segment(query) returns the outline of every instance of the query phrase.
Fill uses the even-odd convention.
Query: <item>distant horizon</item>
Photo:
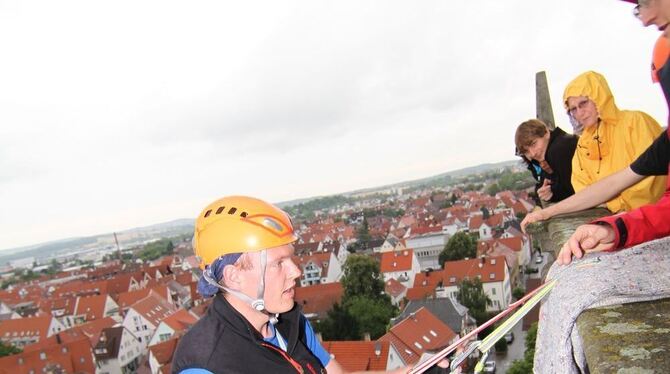
[[[17,250],[21,252],[37,247],[60,242],[73,240],[91,237],[95,237],[130,231],[138,229],[142,229],[154,226],[162,225],[182,220],[191,220],[195,221],[195,217],[198,213],[197,211],[193,218],[182,217],[156,223],[151,223],[144,225],[131,227],[113,231],[105,231],[92,234],[74,235],[67,237],[62,237],[58,239],[42,241],[41,242],[15,247],[0,249],[0,255],[8,251]],[[278,202],[272,202],[273,204],[282,205],[293,202],[310,200],[328,196],[351,194],[361,191],[380,189],[390,186],[407,183],[411,183],[440,176],[440,175],[458,172],[464,170],[490,165],[495,165],[509,163],[517,160],[505,160],[505,161],[485,163],[447,171],[437,174],[412,180],[405,180],[389,184],[385,184],[380,186],[364,187],[329,195],[318,195]]]

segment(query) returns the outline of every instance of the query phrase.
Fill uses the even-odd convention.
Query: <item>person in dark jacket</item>
[[[550,131],[542,121],[535,119],[531,119],[518,126],[515,136],[516,152],[528,167],[536,181],[536,192],[540,198],[545,201],[558,202],[574,194],[574,190],[571,184],[572,161],[578,138],[577,136],[568,134],[559,128]]]
[[[301,271],[292,260],[293,244],[297,239],[289,216],[279,208],[258,199],[242,196],[232,196],[217,200],[207,206],[197,218],[193,240],[195,253],[204,269],[197,291],[204,296],[214,298],[206,314],[180,339],[172,360],[172,372],[183,374],[239,373],[321,373],[338,374],[344,372],[343,368],[321,345],[308,321],[294,301],[294,290]],[[397,368],[393,373],[406,373],[410,368]],[[446,361],[440,366],[449,365]]]

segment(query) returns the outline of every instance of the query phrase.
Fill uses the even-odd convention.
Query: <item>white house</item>
[[[137,372],[140,365],[140,357],[144,348],[143,344],[126,328],[122,326],[117,326],[103,329],[93,351],[96,359],[96,374],[121,374]]]
[[[444,248],[448,240],[449,236],[441,232],[412,236],[405,239],[406,248],[410,248],[414,249],[416,255],[420,265],[421,269],[436,269],[440,267],[438,259],[439,258],[439,254]]]
[[[410,287],[413,285],[415,276],[421,269],[419,262],[413,249],[403,249],[405,250],[397,251],[385,252],[381,254],[380,272],[381,272],[385,282],[391,279],[395,279],[396,280],[406,287]]]
[[[458,286],[463,279],[473,279],[477,278],[481,281],[484,291],[491,300],[491,304],[487,306],[487,311],[496,311],[504,309],[508,307],[512,299],[511,290],[510,273],[504,256],[495,256],[493,257],[483,257],[474,259],[455,261],[447,261],[444,266],[441,293],[446,296],[455,298],[458,291]]]
[[[129,307],[123,321],[123,326],[135,335],[145,349],[160,322],[164,319],[176,312],[177,308],[153,292],[150,292],[148,296]]]
[[[169,340],[177,334],[181,332],[185,332],[199,320],[195,315],[184,309],[178,309],[176,312],[162,320],[159,324],[148,344],[149,347],[165,341]]]
[[[320,253],[307,254],[300,256],[294,256],[293,259],[296,264],[302,271],[302,276],[300,280],[301,286],[306,286],[318,284],[330,283],[338,281],[342,275],[342,269],[339,261],[334,252],[324,252]]]

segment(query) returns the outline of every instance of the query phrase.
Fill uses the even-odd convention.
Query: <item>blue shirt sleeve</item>
[[[302,317],[305,322],[305,334],[307,346],[310,351],[318,358],[324,367],[327,366],[331,359],[330,355],[323,347],[320,343],[315,334],[308,320],[303,315]]]
[[[205,369],[195,368],[190,368],[188,369],[183,370],[178,374],[213,374],[213,373]]]

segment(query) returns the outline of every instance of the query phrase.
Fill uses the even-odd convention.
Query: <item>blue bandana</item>
[[[241,253],[233,253],[231,254],[227,254],[216,259],[210,265],[205,268],[204,272],[212,279],[216,280],[217,282],[221,280],[225,266],[233,264],[241,257]],[[208,298],[212,297],[217,294],[220,290],[218,286],[209,282],[203,274],[198,281],[197,290],[203,297]]]

